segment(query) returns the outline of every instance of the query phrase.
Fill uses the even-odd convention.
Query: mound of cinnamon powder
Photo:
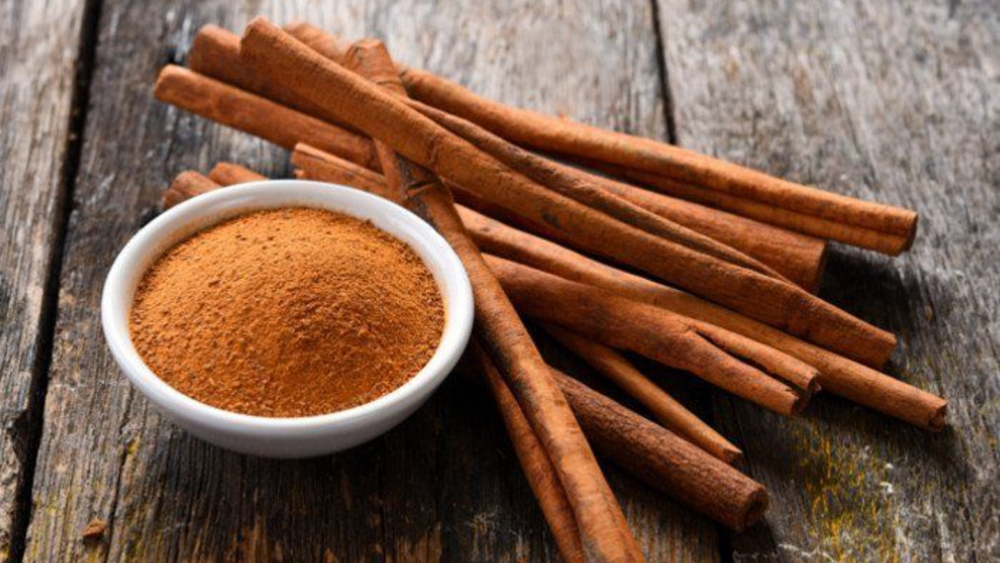
[[[328,413],[368,402],[397,388],[414,376],[434,354],[444,328],[443,300],[429,271],[410,247],[365,221],[328,211],[301,207],[244,214],[198,234],[172,248],[147,272],[137,292],[130,317],[132,338],[144,362],[165,382],[192,398],[226,410],[267,417],[296,417]]]

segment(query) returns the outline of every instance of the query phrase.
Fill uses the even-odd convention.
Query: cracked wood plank
[[[834,1],[714,3],[682,0],[659,1],[678,143],[825,189],[916,209],[921,213],[920,231],[913,251],[895,260],[839,247],[832,257],[824,297],[900,336],[901,343],[890,370],[893,375],[948,397],[950,428],[939,435],[925,433],[830,396],[818,398],[801,421],[784,420],[728,398],[720,398],[715,409],[727,434],[734,434],[747,455],[751,475],[765,483],[773,494],[767,525],[731,539],[733,560],[828,561],[983,561],[1000,559],[1000,297],[996,248],[1000,242],[1000,55],[1000,23],[995,4],[987,1],[878,3],[844,0]]]
[[[21,506],[21,488],[29,486],[31,476],[26,474],[34,454],[32,446],[37,439],[37,418],[41,407],[38,392],[43,382],[51,315],[47,283],[58,256],[55,246],[59,243],[73,110],[74,78],[85,8],[84,0],[67,0],[43,3],[0,0],[0,218],[3,234],[0,241],[0,427],[0,562],[8,561],[17,547],[19,528],[24,526],[25,507]]]
[[[26,561],[73,560],[412,560],[550,561],[558,556],[487,395],[460,382],[448,382],[421,412],[381,439],[339,455],[299,462],[278,462],[238,456],[198,442],[167,423],[129,386],[104,348],[98,313],[101,284],[118,248],[156,212],[160,191],[174,174],[189,167],[205,170],[218,159],[234,160],[276,176],[288,173],[284,152],[156,103],[149,92],[158,68],[183,58],[197,27],[208,22],[239,29],[259,10],[280,23],[302,18],[348,36],[383,36],[399,59],[444,73],[484,93],[508,101],[648,135],[665,135],[652,13],[648,3],[522,2],[505,8],[436,3],[351,2],[304,6],[294,2],[264,2],[262,7],[235,7],[225,2],[136,3],[110,0],[102,8],[97,57],[81,170],[69,229],[43,438],[32,496],[33,508]],[[644,550],[655,560],[713,561],[718,557],[716,527],[612,469],[611,479]],[[94,517],[109,522],[102,540],[83,543],[80,533]],[[559,45],[558,56],[543,56],[552,44]]]

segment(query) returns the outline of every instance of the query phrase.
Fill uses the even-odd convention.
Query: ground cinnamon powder
[[[434,354],[444,328],[443,299],[429,271],[410,247],[365,221],[318,209],[292,208],[246,214],[200,233],[172,248],[148,271],[138,289],[131,313],[131,334],[137,350],[152,371],[174,388],[200,401],[226,410],[268,417],[295,417],[328,413],[368,402],[397,388],[416,374]]]

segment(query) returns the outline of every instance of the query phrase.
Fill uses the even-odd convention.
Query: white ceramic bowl
[[[442,237],[420,218],[398,205],[355,189],[309,181],[284,180],[249,183],[208,193],[169,209],[138,232],[121,251],[109,272],[102,295],[102,325],[112,355],[133,385],[168,417],[184,429],[213,444],[247,454],[286,458],[307,457],[340,451],[372,439],[397,425],[424,403],[454,367],[469,340],[473,318],[473,299],[468,277],[457,255]],[[339,412],[302,418],[271,418],[246,415],[218,409],[184,395],[161,380],[143,362],[132,343],[129,330],[129,314],[134,294],[146,270],[168,249],[195,233],[231,217],[252,211],[291,206],[301,206],[328,209],[367,220],[411,246],[429,268],[441,290],[447,318],[439,347],[424,368],[403,386],[371,402]]]

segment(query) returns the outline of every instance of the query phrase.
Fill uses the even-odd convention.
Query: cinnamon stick
[[[894,234],[805,213],[683,182],[667,177],[604,163],[590,162],[590,166],[616,176],[636,182],[653,191],[707,205],[790,230],[874,251],[891,256],[897,256],[912,246],[916,234],[917,214],[913,214],[913,228],[902,234]]]
[[[304,143],[299,143],[292,152],[291,162],[305,173],[305,177],[328,182],[354,187],[374,193],[380,193],[385,189],[386,181],[384,176],[347,160],[322,151]]]
[[[339,64],[343,64],[350,46],[350,42],[328,33],[313,25],[306,22],[293,22],[282,27],[289,34],[331,60]],[[397,65],[397,70],[401,70],[401,66]]]
[[[213,181],[223,186],[267,180],[267,177],[238,164],[226,162],[219,162],[213,167],[208,176]]]
[[[459,214],[483,251],[541,269],[565,278],[595,286],[736,332],[798,358],[820,370],[820,382],[823,389],[875,410],[932,431],[940,431],[945,424],[947,403],[945,399],[917,388],[839,355],[794,337],[769,326],[681,291],[606,265],[552,242],[515,229],[464,208]]]
[[[555,380],[564,390],[567,400],[585,432],[601,438],[593,443],[598,452],[611,458],[624,468],[653,486],[670,494],[692,508],[738,531],[760,518],[767,503],[765,489],[726,464],[715,461],[705,452],[685,442],[670,432],[652,423],[635,413],[581,384],[570,387],[565,386],[567,378],[554,374]],[[176,191],[176,198],[180,201],[187,197],[183,179],[193,177],[182,172],[167,192]],[[548,501],[539,500],[544,510]],[[535,460],[531,465],[536,467],[539,462]]]
[[[586,361],[589,365],[612,381],[648,409],[661,424],[726,463],[733,464],[743,457],[741,451],[672,397],[638,370],[625,358],[614,350],[555,325],[545,323],[544,327],[547,333]]]
[[[254,93],[297,111],[310,114],[314,113],[318,108],[294,96],[288,96],[281,84],[272,83],[256,73],[246,65],[239,63],[239,36],[216,25],[208,24],[198,30],[188,53],[188,67],[197,73],[214,78],[243,90]]]
[[[408,192],[425,189],[425,186],[432,191],[446,192],[447,190],[433,174],[396,153],[389,145],[377,139],[373,139],[374,146],[386,178],[385,185],[372,193],[391,200],[401,200]],[[366,78],[372,83],[402,97],[406,95],[394,66],[381,42],[374,40],[364,40],[353,43],[347,53],[345,67]],[[452,199],[449,193],[447,199]]]
[[[186,200],[196,196],[218,188],[220,186],[207,177],[195,171],[184,171],[175,177],[167,191],[165,191],[162,201],[164,209],[168,209]]]
[[[569,499],[545,450],[503,378],[477,343],[473,339],[467,352],[471,357],[493,395],[522,468],[549,526],[563,559],[570,563],[584,563],[585,556],[579,532]]]
[[[794,285],[705,255],[623,224],[572,199],[556,194],[514,171],[386,93],[359,78],[260,18],[250,24],[241,42],[241,54],[254,68],[274,81],[287,85],[289,91],[323,107],[320,117],[328,121],[343,122],[385,143],[401,154],[442,176],[534,221],[558,230],[580,247],[614,258],[751,316],[810,338],[827,346],[871,363],[882,363],[894,347],[896,338],[822,301]]]
[[[504,377],[533,430],[543,445],[565,491],[581,536],[581,542],[588,560],[613,562],[642,561],[643,556],[629,531],[624,517],[564,397],[548,371],[530,336],[459,219],[449,191],[431,172],[408,160],[406,155],[397,153],[387,143],[378,149],[390,194],[394,194],[438,230],[462,260],[472,285],[476,308],[475,333]],[[406,96],[391,59],[379,41],[366,41],[353,44],[347,56],[356,72],[377,84],[370,91],[381,95],[384,87],[393,96]],[[260,17],[249,26],[294,46],[298,42]],[[302,50],[312,53],[310,49],[300,44]],[[324,63],[333,64],[316,54]]]
[[[767,493],[763,486],[666,429],[633,412],[566,375],[553,370],[560,387],[576,412],[586,411],[590,416],[580,416],[581,426],[596,449],[633,474],[672,497],[736,531],[741,531],[761,518],[768,504]]]
[[[369,140],[356,134],[273,102],[268,99],[178,66],[168,65],[159,73],[154,92],[156,98],[216,122],[262,138],[290,150],[301,140],[323,150],[332,150],[349,154],[351,159],[357,162],[364,162],[366,166],[377,168],[377,160]]]
[[[408,68],[402,72],[403,80],[412,97],[427,104],[474,122],[511,141],[527,147],[590,162],[596,161],[667,178],[765,206],[775,210],[772,216],[756,215],[755,219],[767,221],[785,210],[799,215],[829,220],[815,223],[810,229],[811,219],[796,223],[788,222],[780,226],[798,229],[809,234],[852,244],[864,244],[865,240],[845,240],[837,225],[859,227],[887,237],[898,237],[905,242],[898,250],[908,249],[916,233],[917,214],[912,211],[834,194],[781,179],[725,161],[661,142],[610,131],[524,109],[513,108],[481,97],[452,82],[426,71]],[[863,247],[881,250],[883,246],[871,242]],[[736,214],[745,210],[738,206],[725,207]]]
[[[686,370],[719,387],[781,414],[789,415],[800,412],[818,386],[816,371],[798,360],[727,331],[682,317],[665,310],[621,297],[602,289],[574,282],[529,267],[488,255],[487,262],[515,306],[523,314],[556,324],[608,345],[632,351],[669,366]]]

